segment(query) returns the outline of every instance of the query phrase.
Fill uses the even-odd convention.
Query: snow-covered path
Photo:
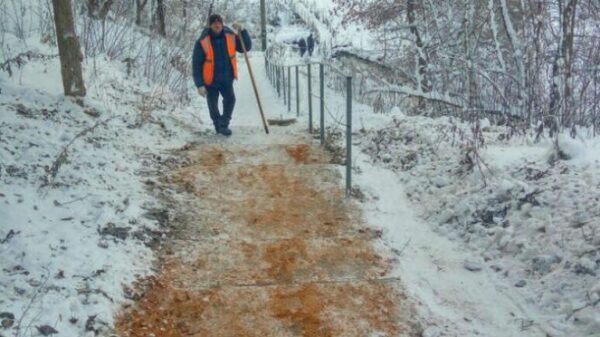
[[[340,168],[332,164],[329,155],[316,145],[303,128],[303,121],[288,127],[271,127],[271,135],[264,134],[248,76],[242,66],[244,77],[236,84],[237,104],[232,125],[234,136],[227,138],[209,132],[198,137],[197,141],[171,153],[157,193],[173,211],[170,240],[161,253],[159,273],[141,284],[137,302],[116,318],[117,331],[124,336],[269,336],[544,336],[543,329],[525,304],[498,283],[492,274],[484,270],[475,272],[464,269],[470,255],[456,243],[442,237],[417,218],[398,178],[393,172],[372,165],[366,155],[358,154],[355,164],[359,169],[357,184],[366,194],[367,202],[360,204],[343,196]],[[288,117],[265,76],[261,57],[255,57],[253,65],[268,118]]]
[[[249,83],[242,81],[237,88],[238,106],[232,128],[235,136],[227,138],[210,134],[173,153],[177,163],[170,166],[158,189],[174,213],[170,242],[162,252],[159,273],[145,283],[143,293],[132,307],[120,314],[116,320],[117,331],[124,336],[315,336],[416,336],[418,330],[412,305],[399,285],[398,278],[388,277],[395,261],[391,251],[375,247],[380,233],[371,230],[363,221],[356,203],[345,197],[340,176],[328,155],[297,126],[280,129],[274,128],[269,136],[263,134]],[[281,108],[264,84],[266,108],[271,112]],[[260,83],[267,83],[259,62],[255,62]]]

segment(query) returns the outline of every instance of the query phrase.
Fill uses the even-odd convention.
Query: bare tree
[[[83,56],[80,50],[80,46],[78,38],[75,32],[71,4],[71,0],[52,0],[53,6],[57,40],[61,65],[61,71],[64,91],[65,95],[74,96],[86,96],[86,91],[82,74],[82,69],[81,64]]]
[[[379,78],[370,80],[378,87],[364,91],[375,99],[383,93],[393,93],[402,98],[395,101],[411,113],[434,115],[449,114],[464,118],[489,118],[492,122],[518,124],[521,130],[537,128],[537,137],[555,137],[560,130],[568,129],[573,137],[579,127],[597,127],[600,102],[598,67],[600,56],[600,3],[596,1],[562,0],[420,0],[388,0],[359,2],[348,0],[334,0],[346,10],[346,21],[358,20],[364,22],[385,44],[385,52],[378,65],[391,70]],[[353,54],[357,60],[370,58],[350,49],[336,50],[336,54]],[[419,104],[413,104],[414,100],[401,97],[415,98]],[[388,84],[379,83],[383,78]]]
[[[559,41],[556,48],[552,65],[552,80],[550,88],[550,99],[548,113],[546,120],[546,125],[550,127],[550,135],[558,133],[559,124],[569,127],[572,121],[573,109],[572,82],[572,70],[574,55],[573,47],[574,41],[574,30],[577,0],[558,0],[558,10],[560,14],[560,30],[558,36]]]
[[[415,74],[417,79],[418,87],[425,92],[429,91],[430,85],[427,80],[426,73],[427,63],[423,41],[419,32],[417,22],[417,10],[418,2],[415,0],[407,0],[407,6],[406,13],[407,21],[409,25],[409,29],[414,38],[414,45],[416,48],[417,65]]]
[[[564,105],[564,110],[562,124],[567,127],[571,127],[574,119],[573,84],[573,66],[575,57],[574,52],[574,41],[576,14],[578,0],[567,0],[562,13],[562,39],[561,50],[564,60],[564,81],[563,85]]]

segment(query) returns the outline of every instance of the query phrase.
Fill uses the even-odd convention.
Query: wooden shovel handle
[[[243,52],[249,73],[257,102],[261,116],[262,121],[266,134],[269,134],[268,124],[265,118],[261,102],[256,84],[253,73],[251,65],[247,54],[247,50],[242,36],[241,31],[237,33],[242,46]]]

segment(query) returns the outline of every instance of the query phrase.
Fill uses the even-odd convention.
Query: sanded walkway
[[[212,143],[189,145],[175,153],[179,158],[177,166],[163,178],[161,189],[169,192],[175,215],[171,242],[163,254],[160,274],[145,283],[144,291],[133,307],[125,309],[116,319],[117,331],[123,336],[232,336],[281,337],[294,336],[315,337],[418,336],[411,322],[415,314],[398,285],[398,280],[385,277],[394,261],[384,252],[376,251],[373,242],[381,235],[364,224],[355,205],[344,197],[341,178],[327,155],[319,147],[308,145],[308,140],[297,137],[288,144],[268,144]]]

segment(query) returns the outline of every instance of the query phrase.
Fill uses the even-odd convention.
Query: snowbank
[[[171,112],[177,106],[175,97],[160,88],[143,85],[140,80],[127,77],[122,63],[109,61],[105,57],[88,58],[84,64],[88,96],[81,101],[63,97],[56,49],[33,40],[21,42],[7,34],[5,42],[11,46],[14,55],[26,50],[49,57],[41,59],[30,59],[20,68],[14,67],[12,77],[6,72],[0,72],[0,225],[0,308],[6,329],[0,331],[18,336],[37,335],[38,330],[56,329],[63,336],[93,335],[111,325],[114,312],[130,294],[127,285],[151,271],[153,256],[151,248],[158,245],[165,230],[163,221],[167,215],[158,202],[146,193],[147,174],[161,150],[182,145],[189,140],[194,128],[185,125],[201,124],[191,114],[193,106],[178,114]]]
[[[362,152],[369,156],[374,163],[397,172],[407,196],[423,219],[438,233],[464,245],[472,252],[472,259],[481,261],[478,268],[468,268],[474,264],[466,261],[463,267],[474,272],[480,269],[494,273],[509,293],[522,296],[531,307],[539,308],[542,313],[537,322],[556,335],[573,336],[588,336],[600,331],[600,296],[598,292],[598,275],[600,271],[600,163],[598,157],[600,146],[598,139],[576,140],[561,138],[561,147],[572,159],[549,165],[547,153],[552,149],[552,141],[547,139],[535,144],[532,137],[515,137],[505,140],[505,129],[489,126],[483,134],[486,147],[474,148],[471,132],[468,126],[446,118],[434,119],[396,115],[387,128],[364,130],[358,137]]]

